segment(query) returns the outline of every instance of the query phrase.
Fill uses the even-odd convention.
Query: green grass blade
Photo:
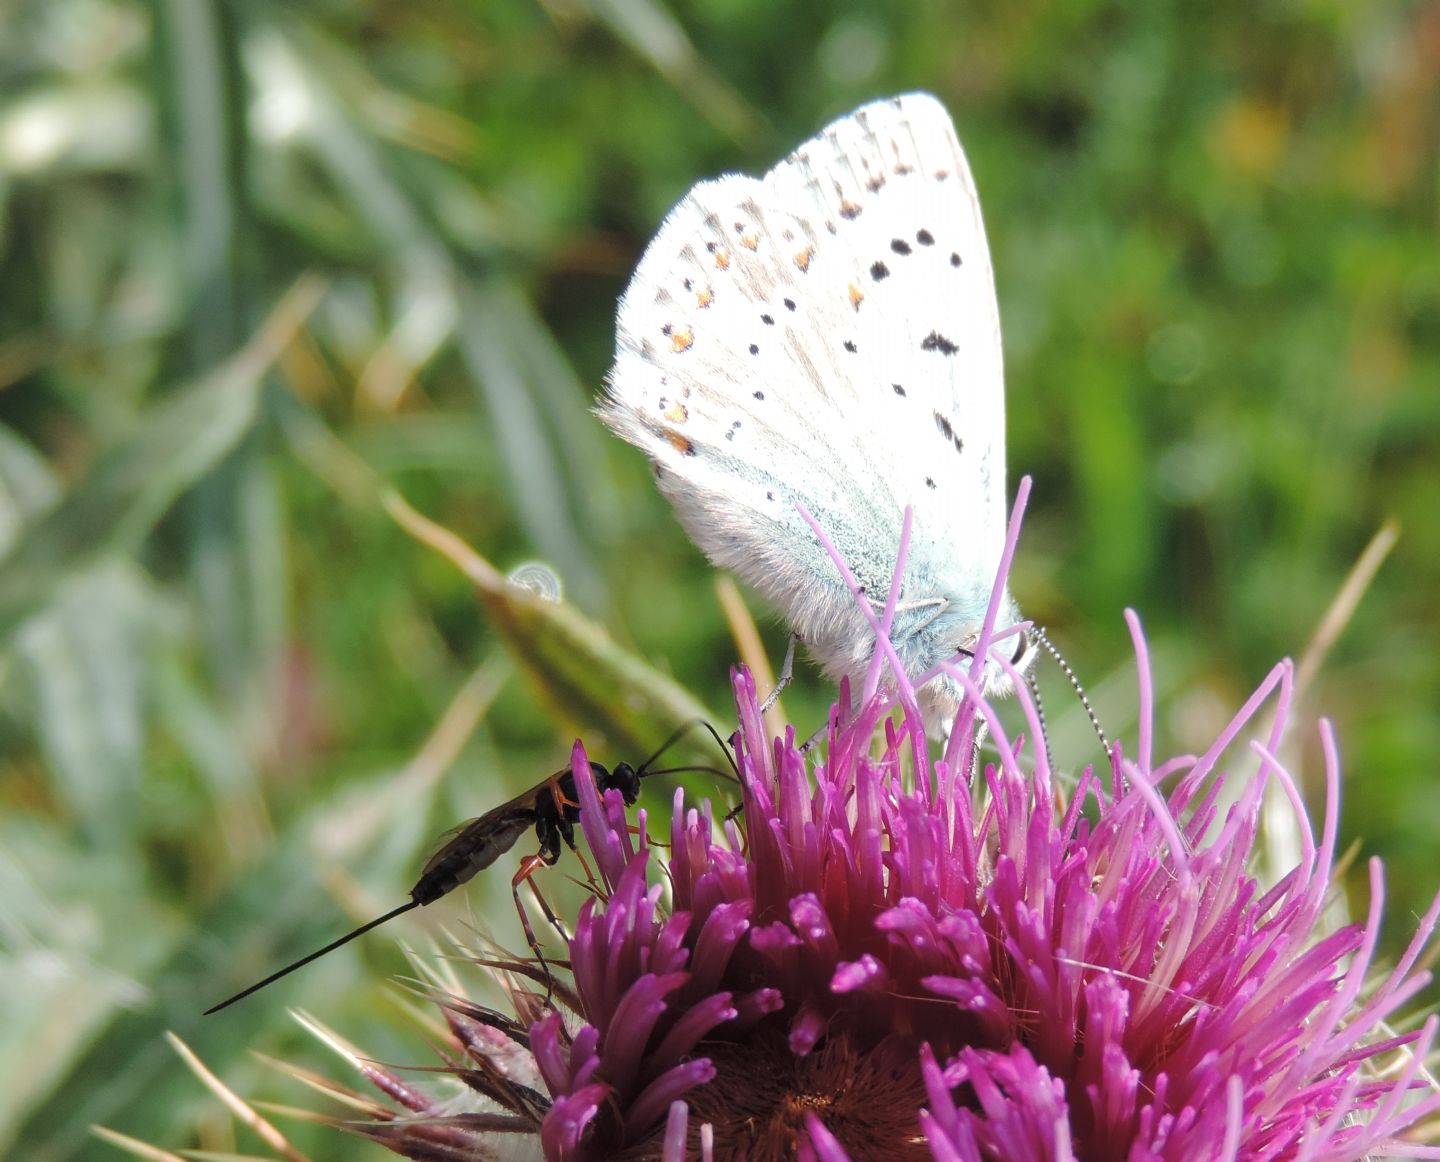
[[[307,279],[297,284],[250,343],[220,368],[150,410],[134,427],[128,438],[104,452],[81,483],[25,533],[0,564],[0,639],[49,602],[61,580],[104,556],[130,554],[181,495],[213,469],[251,428],[256,419],[264,371],[294,335],[319,298],[321,284]]]

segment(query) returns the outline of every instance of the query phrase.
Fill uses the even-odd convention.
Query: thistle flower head
[[[1321,922],[1334,865],[1339,777],[1334,739],[1323,726],[1327,800],[1320,836],[1309,829],[1295,784],[1276,756],[1291,697],[1291,666],[1279,664],[1203,756],[1154,760],[1145,640],[1133,615],[1142,726],[1132,755],[1116,745],[1106,770],[1061,787],[1042,752],[1010,737],[968,672],[950,673],[968,700],[945,755],[932,751],[914,693],[902,679],[852,700],[844,684],[820,746],[809,753],[766,732],[748,672],[734,676],[741,810],[723,818],[677,794],[664,829],[668,858],[632,822],[618,793],[599,794],[582,744],[572,754],[584,832],[601,891],[581,908],[569,947],[571,979],[560,1006],[507,1022],[452,997],[445,1006],[458,1043],[452,1072],[490,1102],[484,1115],[408,1100],[417,1120],[372,1127],[370,1133],[411,1158],[485,1157],[501,1132],[533,1132],[547,1159],[750,1158],[1002,1160],[1357,1159],[1368,1155],[1440,1156],[1402,1137],[1440,1109],[1440,1098],[1420,1068],[1436,1025],[1392,1033],[1400,1009],[1429,978],[1413,967],[1438,918],[1436,902],[1397,968],[1369,984],[1383,887],[1375,862],[1367,920],[1326,935]],[[1281,790],[1300,821],[1301,859],[1275,883],[1263,886],[1253,871],[1262,792],[1272,784]],[[1250,745],[1254,774],[1226,775],[1218,762],[1270,706],[1274,725]],[[965,739],[973,710],[988,727],[998,758],[981,769]],[[1035,708],[1012,670],[1021,710],[1036,733]]]

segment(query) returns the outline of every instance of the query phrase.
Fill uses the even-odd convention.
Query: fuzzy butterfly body
[[[892,641],[912,677],[975,644],[1002,554],[1006,509],[1002,356],[993,276],[974,183],[948,115],[929,94],[912,94],[869,104],[829,126],[760,179],[731,175],[697,184],[671,212],[640,262],[618,310],[616,359],[599,413],[611,428],[651,456],[661,488],[694,541],[718,565],[733,571],[776,604],[830,674],[860,676],[874,652],[874,633],[796,505],[819,520],[871,599],[883,604],[894,568],[905,507],[913,508],[913,529]],[[921,692],[931,722],[953,713],[961,697],[954,681],[940,677]],[[1008,688],[1008,679],[993,664],[986,672],[992,693]],[[1020,615],[1007,594],[997,625],[1010,626]]]

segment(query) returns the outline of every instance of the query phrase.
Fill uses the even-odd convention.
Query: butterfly
[[[813,514],[878,609],[889,589],[907,505],[914,516],[899,605],[890,638],[909,677],[946,660],[964,660],[976,644],[1004,547],[1006,506],[1003,371],[998,306],[976,188],[950,118],[934,96],[914,93],[868,104],[834,122],[759,179],[733,174],[696,184],[671,212],[644,253],[619,305],[616,356],[598,412],[608,426],[651,457],[659,486],[692,539],[716,565],[731,570],[775,604],[828,673],[859,680],[875,651],[875,632],[796,504]],[[942,674],[918,692],[928,726],[942,730],[964,697],[958,682]],[[987,694],[1008,693],[1010,678],[992,660],[984,671]],[[996,624],[1003,629],[1020,621],[1019,609],[1006,591]],[[1022,633],[1013,660],[1023,670],[1034,655]]]

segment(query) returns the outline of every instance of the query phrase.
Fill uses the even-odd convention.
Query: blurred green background
[[[0,1154],[29,1159],[120,1156],[87,1135],[94,1121],[162,1145],[256,1150],[160,1039],[172,1027],[239,1091],[317,1104],[246,1053],[256,1047],[345,1075],[284,1011],[303,1004],[382,1060],[429,1063],[382,983],[437,923],[418,913],[222,1016],[199,1021],[198,1010],[404,897],[435,833],[555,770],[582,729],[600,759],[630,758],[655,735],[523,681],[493,617],[458,570],[399,531],[364,480],[363,464],[506,571],[538,559],[559,577],[569,600],[710,707],[723,707],[733,648],[708,570],[651,487],[645,463],[587,414],[611,356],[614,301],[659,219],[694,180],[730,169],[761,171],[831,118],[874,96],[925,87],[951,108],[983,196],[1006,332],[1010,472],[1036,485],[1013,589],[1068,653],[1113,735],[1131,730],[1134,696],[1122,608],[1141,611],[1157,656],[1163,736],[1172,748],[1200,749],[1277,658],[1302,652],[1349,568],[1387,516],[1402,535],[1304,704],[1337,720],[1347,771],[1342,840],[1388,860],[1387,948],[1402,945],[1437,884],[1440,588],[1440,4],[1302,0],[1253,4],[775,4],[770,0],[242,1],[40,0],[0,8],[0,1021]],[[478,881],[447,915],[520,946],[505,874]],[[1095,757],[1071,698],[1045,677],[1058,752],[1074,765]],[[809,674],[786,704],[797,722],[819,713],[824,688]],[[318,1157],[353,1154],[349,1142],[299,1129]],[[1297,753],[1317,772],[1311,722],[1301,719]],[[777,659],[784,634],[752,601]]]

